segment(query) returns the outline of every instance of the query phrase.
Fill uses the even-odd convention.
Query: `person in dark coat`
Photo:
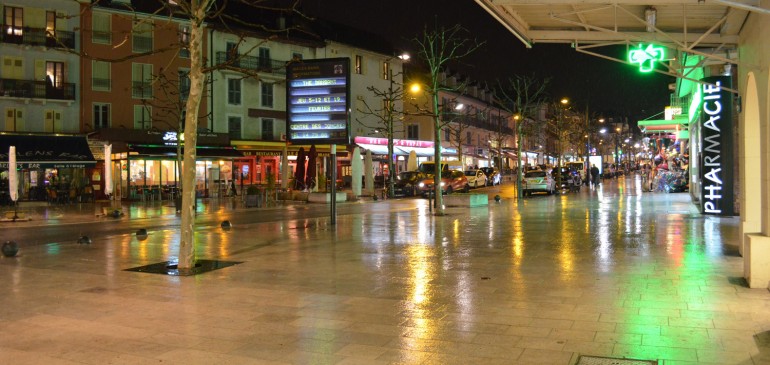
[[[591,181],[594,187],[599,183],[599,171],[598,167],[595,166],[595,164],[592,164],[592,166],[590,170],[591,176]]]

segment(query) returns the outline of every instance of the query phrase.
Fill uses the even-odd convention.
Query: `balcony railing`
[[[8,25],[2,25],[2,33],[0,36],[0,41],[7,43],[30,45],[38,45],[53,48],[64,48],[75,49],[75,34],[71,31],[66,31],[56,30],[50,33],[44,28],[19,27],[15,27]]]
[[[252,56],[239,55],[238,57],[232,57],[226,52],[217,52],[216,60],[217,64],[223,64],[228,63],[234,67],[249,70],[268,73],[285,74],[286,72],[286,61],[281,61]]]
[[[0,96],[24,98],[50,99],[53,100],[75,100],[75,84],[71,83],[64,83],[59,87],[54,87],[44,81],[9,79],[0,79]]]

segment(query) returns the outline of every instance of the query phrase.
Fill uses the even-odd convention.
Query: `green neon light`
[[[645,48],[640,44],[638,48],[630,50],[628,57],[629,57],[629,62],[633,64],[639,64],[639,68],[640,72],[653,72],[656,62],[662,62],[665,58],[665,48],[656,46],[650,44]]]

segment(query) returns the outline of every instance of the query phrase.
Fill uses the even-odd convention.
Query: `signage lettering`
[[[719,76],[704,79],[705,84],[701,87],[702,97],[702,116],[701,143],[702,147],[700,164],[701,176],[701,189],[702,209],[705,214],[732,215],[734,210],[733,204],[732,169],[732,149],[733,145],[731,132],[732,124],[731,95],[722,89],[722,85],[729,85],[730,81],[728,77]]]
[[[287,113],[286,134],[289,141],[293,143],[312,144],[322,143],[337,144],[348,144],[350,139],[348,116],[349,104],[349,93],[350,61],[346,58],[307,60],[300,63],[295,63],[287,65]]]

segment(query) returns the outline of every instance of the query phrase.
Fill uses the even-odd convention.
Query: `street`
[[[597,189],[551,196],[537,195],[518,201],[512,183],[475,190],[503,200],[480,208],[447,207],[447,216],[433,216],[422,198],[340,203],[336,227],[329,225],[328,206],[307,204],[258,209],[201,208],[196,235],[198,258],[240,263],[200,275],[184,277],[123,271],[138,266],[174,260],[178,242],[178,216],[170,213],[152,217],[9,229],[9,223],[1,223],[22,245],[19,257],[0,259],[0,337],[0,363],[28,364],[47,363],[76,364],[130,363],[243,364],[574,364],[581,355],[654,360],[691,364],[770,364],[770,295],[767,290],[749,289],[742,282],[743,259],[737,254],[738,219],[700,216],[686,194],[642,193],[638,177],[604,181]],[[76,244],[77,235],[86,232],[94,237],[91,245]],[[139,241],[132,232],[139,226],[149,229],[148,239]],[[24,241],[45,241],[59,235],[57,243],[28,244]],[[229,231],[218,226],[225,218],[234,224]]]

